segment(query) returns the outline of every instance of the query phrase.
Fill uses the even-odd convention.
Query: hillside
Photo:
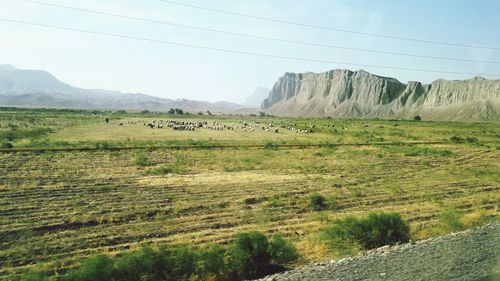
[[[135,93],[123,93],[116,91],[89,89],[83,89],[71,86],[60,81],[51,74],[45,71],[37,70],[22,70],[9,65],[0,65],[0,103],[2,106],[35,107],[76,108],[85,109],[101,109],[116,110],[120,109],[129,110],[143,110],[166,111],[172,108],[180,108],[191,112],[206,111],[229,113],[245,110],[245,106],[227,102],[218,102],[214,103],[202,101],[196,101],[184,99],[171,99],[161,98]]]
[[[269,94],[262,104],[262,109],[271,114],[283,116],[327,116],[349,118],[411,118],[417,114],[426,120],[500,120],[500,80],[487,80],[481,77],[477,77],[467,80],[437,80],[427,85],[419,82],[411,81],[405,84],[393,78],[377,76],[364,71],[334,70],[322,73],[287,73],[278,80]]]

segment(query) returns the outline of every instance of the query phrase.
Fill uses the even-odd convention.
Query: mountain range
[[[71,86],[60,81],[48,72],[40,70],[25,70],[16,68],[10,65],[0,65],[0,106],[6,106],[29,107],[45,107],[91,109],[120,110],[118,109],[132,110],[168,111],[171,108],[178,108],[195,113],[201,111],[206,111],[226,113],[233,113],[257,111],[256,109],[248,109],[247,106],[222,101],[213,103],[212,102],[198,101],[183,99],[171,99],[155,97],[137,93],[125,93],[114,91],[91,89],[84,89]]]
[[[203,101],[161,98],[137,93],[125,93],[114,91],[78,88],[62,82],[46,71],[18,69],[10,65],[0,65],[0,106],[71,108],[87,109],[167,111],[171,108],[179,108],[192,113],[203,111],[244,114],[258,113],[257,104],[264,100],[261,104],[261,109],[269,114],[281,116],[296,116],[354,118],[372,118],[411,119],[417,115],[426,120],[500,121],[500,80],[488,80],[481,77],[476,77],[466,80],[437,80],[429,84],[412,81],[405,84],[394,78],[378,76],[365,71],[333,70],[321,73],[286,73],[280,77],[271,90],[259,86],[246,100],[243,105],[221,101],[215,103]]]
[[[412,118],[418,115],[425,120],[500,121],[500,80],[488,80],[481,77],[476,77],[466,80],[437,80],[429,84],[412,81],[405,84],[393,78],[378,76],[362,70],[357,71],[343,70],[333,70],[322,73],[286,73],[280,77],[260,107],[267,113],[282,116],[328,116],[346,118]]]

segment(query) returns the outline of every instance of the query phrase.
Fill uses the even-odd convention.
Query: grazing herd
[[[296,123],[283,124],[275,125],[273,121],[267,122],[263,122],[255,121],[251,122],[247,121],[240,121],[236,123],[225,124],[219,121],[204,121],[182,120],[154,120],[150,121],[146,120],[139,120],[137,121],[130,121],[126,122],[127,125],[141,124],[152,129],[156,129],[171,128],[172,130],[181,131],[209,130],[220,131],[230,131],[253,132],[258,131],[278,133],[282,131],[288,131],[299,134],[305,134],[312,133],[315,126],[316,125],[310,124],[304,128],[299,128]],[[105,120],[106,124],[110,124],[110,120],[107,117]],[[125,123],[120,121],[119,126],[124,126]]]
[[[142,125],[154,129],[158,129],[169,128],[176,131],[188,131],[203,130],[226,131],[254,132],[258,131],[274,133],[289,132],[299,134],[306,134],[313,133],[316,129],[316,125],[312,123],[304,124],[298,126],[296,122],[280,122],[276,124],[272,121],[240,121],[236,123],[225,124],[220,121],[171,120],[140,120],[136,121],[130,121],[117,123],[121,127],[128,125]],[[319,128],[335,128],[335,124],[331,123],[327,123],[319,126]],[[349,128],[345,122],[340,124],[337,124],[341,130],[346,130]],[[111,122],[109,118],[105,118],[105,123],[110,124]],[[359,126],[366,128],[370,126],[369,124],[363,124]],[[384,126],[380,124],[379,128],[384,128]],[[398,124],[394,124],[394,126],[398,126]]]

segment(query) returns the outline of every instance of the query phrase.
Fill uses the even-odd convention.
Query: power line
[[[285,24],[319,29],[339,32],[363,35],[382,38],[415,42],[421,43],[432,44],[461,47],[485,49],[500,50],[500,47],[487,46],[469,45],[462,43],[457,43],[438,41],[407,37],[374,33],[345,29],[331,27],[312,24],[291,21],[267,17],[259,16],[236,12],[224,10],[216,9],[208,7],[195,5],[186,3],[182,3],[174,1],[166,0],[156,0],[161,2],[209,11],[217,13],[232,15],[260,20]]]
[[[423,72],[442,73],[450,74],[471,75],[491,76],[500,77],[500,74],[462,72],[450,71],[427,69],[409,68],[393,66],[374,65],[368,64],[362,64],[342,62],[319,59],[306,58],[285,56],[246,51],[213,47],[192,44],[179,42],[168,41],[121,34],[95,31],[80,29],[76,28],[52,25],[4,18],[0,17],[0,21],[48,28],[62,30],[78,32],[83,33],[100,35],[110,37],[143,41],[171,45],[222,52],[254,56],[283,59],[297,61],[303,61],[321,63],[336,64],[360,67],[368,67],[388,69],[392,69]]]
[[[120,18],[128,19],[145,22],[174,26],[191,29],[217,33],[235,36],[251,38],[271,41],[288,43],[309,46],[330,48],[347,50],[363,52],[394,55],[430,59],[446,60],[449,61],[469,62],[493,64],[500,64],[500,61],[488,61],[467,59],[424,55],[399,52],[388,51],[349,47],[320,43],[314,43],[302,41],[285,39],[249,34],[234,32],[220,30],[189,25],[180,24],[166,21],[125,15],[109,12],[74,7],[41,1],[31,0],[23,0],[21,1],[59,8],[100,15],[110,16]]]

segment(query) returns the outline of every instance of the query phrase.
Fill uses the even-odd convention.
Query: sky
[[[239,54],[76,32],[0,21],[0,64],[10,64],[23,69],[37,69],[49,71],[61,81],[82,88],[115,90],[131,93],[142,93],[159,97],[192,99],[196,100],[241,102],[259,86],[272,87],[277,79],[286,72],[322,72],[334,69],[362,69],[378,75],[393,77],[405,83],[414,80],[429,83],[437,79],[468,79],[470,75],[379,68],[372,66],[364,67],[340,64],[336,62],[458,72],[499,74],[488,78],[500,78],[500,63],[463,62],[380,54],[271,41],[195,30],[174,26],[86,13],[42,5],[21,0],[0,0],[0,19],[9,19],[109,33],[216,48],[291,57],[331,61],[325,62],[297,61]],[[239,33],[329,45],[485,61],[500,61],[500,0],[427,0],[411,1],[389,0],[270,0],[266,1],[216,0],[174,0],[179,2],[264,17],[348,30],[462,44],[470,47],[448,46],[382,38],[266,21],[225,14],[153,0],[38,0],[68,6]],[[472,46],[491,46],[499,49],[476,48]]]

